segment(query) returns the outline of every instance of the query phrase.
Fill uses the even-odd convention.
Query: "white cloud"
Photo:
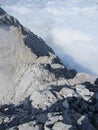
[[[97,9],[96,0],[67,0],[38,0],[27,0],[29,1],[23,0],[14,0],[12,4],[12,1],[10,0],[9,1],[6,5],[4,2],[3,6],[9,13],[13,15],[20,20],[22,24],[23,24],[29,28],[35,33],[43,38],[56,52],[61,58],[62,59],[64,63],[73,68],[74,67],[80,71],[85,71],[94,73],[98,76],[98,68],[97,70],[98,62],[98,50],[97,52],[98,46],[98,35],[97,37],[98,31],[98,13]]]

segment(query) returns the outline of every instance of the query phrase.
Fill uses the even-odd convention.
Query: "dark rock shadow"
[[[45,114],[47,120],[47,115],[46,111],[44,111],[40,108],[41,109],[34,108],[31,103],[32,101],[30,100],[30,96],[28,97],[23,101],[18,104],[19,105],[9,104],[5,104],[0,106],[0,118],[1,118],[0,122],[1,120],[0,125],[0,130],[7,130],[14,127],[18,129],[18,126],[23,124],[26,123],[36,120],[36,124],[35,125],[41,124],[43,127],[43,122],[39,121],[37,121],[37,115],[40,115],[41,113]],[[9,118],[9,121],[6,122],[6,120],[5,122],[6,118]]]
[[[71,70],[72,69],[68,70],[65,65],[64,69],[62,66],[62,63],[61,65],[60,63],[61,67],[56,69],[55,67],[55,69],[50,66],[52,65],[48,64],[47,64],[45,68],[46,69],[50,71],[51,73],[55,73],[54,74],[57,80],[58,79],[63,77],[67,79],[71,79],[75,77],[77,73],[77,71],[73,69]],[[61,62],[59,61],[55,61],[59,59],[55,59],[54,63]]]

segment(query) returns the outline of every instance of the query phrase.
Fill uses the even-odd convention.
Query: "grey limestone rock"
[[[98,128],[98,91],[97,93],[98,85],[98,81],[93,77],[87,74],[83,73],[78,73],[74,70],[69,70],[62,62],[59,58],[49,46],[39,37],[26,28],[16,19],[8,14],[0,7],[0,62],[0,79],[0,122],[0,130],[15,130],[13,129],[20,130],[94,130]]]
[[[52,130],[60,130],[58,129],[63,130],[73,130],[72,126],[71,125],[67,125],[61,122],[56,122],[52,128]]]

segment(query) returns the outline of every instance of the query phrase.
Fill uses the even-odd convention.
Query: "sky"
[[[18,19],[23,25],[27,27],[33,32],[44,39],[46,42],[55,52],[62,60],[65,65],[69,68],[75,69],[79,72],[85,72],[95,76],[98,76],[98,35],[97,37],[98,31],[98,4],[97,0],[0,0],[0,3],[5,10],[12,15]]]

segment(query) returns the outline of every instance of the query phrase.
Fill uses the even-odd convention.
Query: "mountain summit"
[[[98,80],[91,76],[83,73],[79,73],[77,74],[75,70],[70,70],[65,66],[63,64],[59,58],[54,52],[42,39],[20,24],[20,22],[13,17],[8,14],[0,8],[0,64],[0,96],[1,100],[0,111],[0,130],[15,130],[13,129],[22,130],[55,130],[85,130],[85,129],[89,130],[93,130],[98,129]]]

